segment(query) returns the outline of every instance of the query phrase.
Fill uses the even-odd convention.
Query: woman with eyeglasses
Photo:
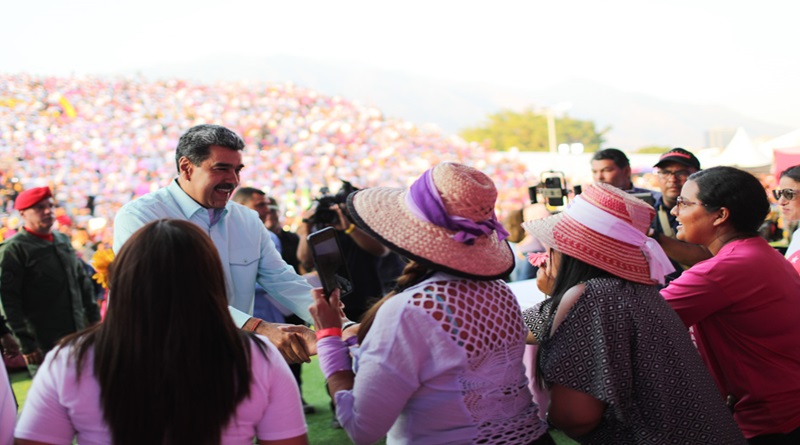
[[[692,332],[699,351],[749,444],[800,444],[800,277],[783,256],[758,235],[758,230],[769,211],[770,205],[761,183],[752,174],[730,167],[715,167],[692,174],[684,186],[672,211],[678,221],[677,239],[706,246],[713,255],[710,259],[697,263],[660,292]]]
[[[800,199],[796,199],[800,193],[800,164],[789,168],[780,174],[779,185],[779,189],[773,190],[773,195],[781,208],[782,215],[785,223],[787,223],[800,220]],[[800,227],[792,235],[790,243],[786,251],[785,256],[797,271],[800,272]]]

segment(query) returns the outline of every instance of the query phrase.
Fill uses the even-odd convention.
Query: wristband
[[[355,230],[356,226],[354,223],[349,224],[351,225],[343,232],[347,235],[349,235]]]
[[[342,331],[344,331],[348,329],[350,327],[359,323],[355,322],[356,321],[346,321],[342,326]]]
[[[341,337],[342,333],[342,329],[339,327],[333,327],[321,329],[316,331],[316,340],[320,340],[327,337]]]
[[[317,341],[317,350],[320,369],[327,380],[335,373],[341,371],[352,371],[352,364],[348,346],[339,338],[333,336]]]
[[[256,320],[255,324],[251,327],[250,331],[252,332],[256,332],[257,327],[261,324],[263,320],[259,318],[256,318]]]

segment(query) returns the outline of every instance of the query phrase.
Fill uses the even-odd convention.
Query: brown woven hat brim
[[[477,237],[472,245],[463,244],[451,238],[455,232],[419,219],[409,212],[405,204],[406,189],[381,187],[377,187],[357,191],[347,198],[348,210],[355,224],[396,252],[431,269],[443,271],[462,277],[483,280],[506,278],[514,267],[514,258],[512,250],[506,241],[498,241],[496,233]]]
[[[651,284],[655,282],[650,276],[650,269],[647,260],[639,247],[631,245],[593,231],[565,213],[560,213],[549,217],[523,223],[523,228],[545,245],[626,280],[646,284]]]

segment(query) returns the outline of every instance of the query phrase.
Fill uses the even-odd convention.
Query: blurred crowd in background
[[[297,216],[328,188],[334,194],[344,179],[357,187],[409,185],[405,183],[440,161],[451,160],[473,165],[493,177],[501,194],[499,201],[504,209],[520,208],[527,202],[527,187],[535,181],[523,165],[477,144],[442,134],[437,128],[419,127],[407,121],[386,118],[380,110],[338,97],[330,97],[290,84],[235,82],[204,84],[178,80],[149,81],[142,78],[40,77],[17,74],[0,76],[0,183],[2,187],[2,231],[8,236],[20,225],[11,208],[16,193],[27,188],[50,185],[59,208],[58,227],[71,233],[79,251],[101,245],[110,246],[114,213],[126,202],[165,185],[175,176],[174,150],[182,130],[200,123],[217,123],[240,133],[246,142],[241,184],[259,188],[278,199],[290,227],[298,225]]]
[[[57,229],[70,235],[77,251],[87,260],[98,247],[110,247],[114,214],[124,203],[166,185],[175,176],[174,149],[182,130],[201,123],[221,124],[241,134],[246,143],[241,185],[257,187],[278,200],[287,228],[295,229],[300,222],[298,216],[320,195],[337,192],[343,179],[360,188],[375,186],[406,186],[408,181],[441,161],[455,161],[476,167],[494,179],[499,192],[497,215],[502,218],[512,211],[519,210],[529,203],[528,187],[537,184],[539,171],[532,171],[517,157],[443,133],[436,127],[386,117],[379,109],[335,96],[328,96],[288,83],[235,81],[211,84],[172,79],[77,77],[40,77],[23,74],[1,74],[0,87],[0,239],[14,234],[21,224],[11,205],[17,193],[31,187],[50,186],[58,206]],[[633,179],[638,187],[658,189],[655,176],[647,172]],[[774,186],[774,178],[761,176],[766,188]]]

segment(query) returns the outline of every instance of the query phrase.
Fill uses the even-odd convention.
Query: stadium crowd
[[[279,84],[241,81],[206,84],[174,79],[153,81],[144,78],[40,77],[23,74],[1,74],[0,79],[0,181],[4,189],[4,226],[13,226],[11,203],[15,191],[44,185],[53,188],[55,200],[80,231],[78,240],[111,246],[111,226],[116,211],[127,202],[167,184],[174,177],[173,150],[182,131],[199,123],[221,124],[241,134],[246,144],[241,183],[264,190],[278,199],[291,227],[300,223],[293,219],[308,207],[324,186],[335,192],[344,179],[359,187],[407,185],[408,179],[443,161],[455,161],[475,166],[494,178],[500,193],[501,210],[523,207],[527,196],[526,188],[534,182],[520,162],[510,162],[478,144],[442,134],[438,129],[384,116],[380,110],[336,96],[326,96],[291,83]]]
[[[356,443],[463,443],[553,445],[553,427],[580,443],[786,444],[800,441],[800,276],[791,262],[797,245],[784,256],[768,244],[763,224],[777,203],[787,221],[796,221],[797,174],[792,168],[781,174],[778,189],[735,167],[702,168],[694,154],[678,146],[662,154],[653,168],[658,190],[637,187],[627,154],[612,147],[594,152],[589,167],[594,183],[557,206],[547,192],[548,207],[534,214],[527,188],[538,181],[522,164],[477,144],[383,115],[378,109],[292,85],[242,81],[206,84],[174,79],[150,81],[143,78],[43,77],[0,75],[0,172],[2,227],[0,249],[0,347],[7,358],[21,354],[35,380],[18,420],[6,385],[0,385],[0,428],[16,423],[17,443],[197,443],[308,444],[302,397],[287,367],[316,355],[331,398],[335,424]],[[88,277],[88,255],[113,247],[107,318],[103,322]],[[304,272],[316,269],[319,276],[303,277],[282,258],[280,231],[266,224],[268,213],[280,211],[293,231],[300,226],[296,255]],[[522,259],[545,300],[521,312],[519,293],[506,283]],[[254,314],[256,285],[293,315],[315,327],[268,321]],[[364,285],[367,266],[375,268],[375,291],[369,291],[357,316],[339,298]],[[343,180],[362,188],[339,201],[309,209],[313,200],[338,188]],[[239,186],[260,196],[250,206],[229,201]],[[388,278],[391,254],[406,260]],[[311,230],[340,240],[317,245]],[[342,268],[359,251],[358,266]]]

